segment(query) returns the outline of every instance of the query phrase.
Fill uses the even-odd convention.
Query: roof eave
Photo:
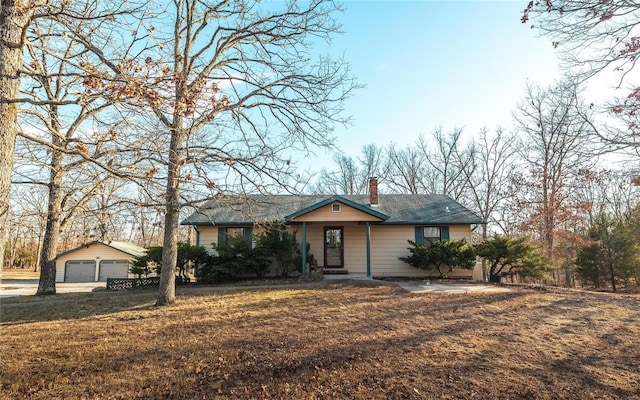
[[[86,243],[74,248],[58,254],[55,258],[57,259],[58,258],[65,255],[72,253],[81,249],[82,248],[87,248],[92,245],[101,244],[105,246],[113,249],[125,254],[127,254],[133,257],[139,257],[139,255],[131,253],[132,252],[112,246],[107,243],[103,242],[99,240],[95,240],[90,242]]]
[[[303,215],[307,214],[320,208],[337,201],[360,211],[385,221],[389,219],[387,215],[347,199],[338,195],[334,195],[326,199],[300,210],[292,214],[285,216],[285,221],[288,222]]]

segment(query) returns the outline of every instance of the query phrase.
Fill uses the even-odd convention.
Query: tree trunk
[[[183,133],[178,129],[174,129],[171,134],[171,140],[169,152],[168,174],[166,194],[166,208],[161,270],[160,287],[156,304],[158,306],[169,304],[175,300],[175,269],[177,262],[177,250],[178,234],[180,211],[180,198],[179,194],[180,180],[180,169],[182,165],[183,157],[180,149],[183,141]]]
[[[572,276],[572,274],[570,268],[570,266],[568,260],[565,264],[564,273],[565,271],[565,281],[564,283],[565,287],[569,287],[569,288],[573,287]]]
[[[7,100],[18,99],[20,80],[18,72],[22,66],[23,61],[22,44],[22,31],[29,21],[33,10],[24,8],[29,6],[13,0],[2,0],[0,7],[0,122],[0,173],[0,277],[4,262],[5,242],[7,233],[6,228],[9,207],[11,179],[13,164],[15,141],[17,133],[17,103],[11,103]]]
[[[40,279],[36,295],[51,295],[56,294],[56,259],[61,227],[62,193],[62,173],[61,171],[63,156],[59,151],[52,151],[52,158],[50,166],[49,198],[48,203],[47,221],[45,229],[43,244],[40,259]]]
[[[617,291],[616,284],[615,275],[615,271],[612,263],[609,263],[609,268],[611,283],[613,292],[615,292]]]
[[[37,245],[35,255],[36,253],[36,259],[35,263],[34,272],[38,272],[40,269],[40,265],[42,253],[43,243],[43,238],[44,236],[43,231],[45,227],[42,227],[39,234],[38,235]]]

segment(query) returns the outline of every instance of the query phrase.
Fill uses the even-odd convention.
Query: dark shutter
[[[226,243],[226,228],[220,227],[218,229],[218,245],[225,243]]]
[[[423,245],[424,243],[424,232],[423,227],[419,226],[416,226],[415,229],[415,241],[417,245]]]
[[[441,232],[441,240],[449,240],[450,238],[449,232],[449,228],[448,226],[446,227],[442,227],[440,228]]]
[[[247,243],[251,248],[252,244],[252,227],[245,227],[244,230],[244,237]]]

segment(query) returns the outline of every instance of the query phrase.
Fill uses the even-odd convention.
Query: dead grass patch
[[[337,283],[318,287],[240,290],[187,291],[170,307],[154,308],[154,293],[103,293],[71,298],[2,305],[0,397],[5,398],[58,399],[112,398],[117,399],[195,398],[418,399],[523,399],[640,398],[640,296],[572,292],[552,293],[524,290],[507,293],[433,294],[411,295],[396,287]]]
[[[34,279],[38,279],[40,275],[40,272],[35,272],[31,269],[14,268],[10,269],[2,269],[2,280],[15,280]]]

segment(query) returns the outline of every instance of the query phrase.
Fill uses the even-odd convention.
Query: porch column
[[[308,275],[307,266],[307,237],[306,239],[307,231],[307,223],[303,221],[302,226],[303,227],[302,234],[302,275],[306,277]]]
[[[370,243],[370,222],[366,221],[366,253],[367,277],[371,278],[371,264]]]

